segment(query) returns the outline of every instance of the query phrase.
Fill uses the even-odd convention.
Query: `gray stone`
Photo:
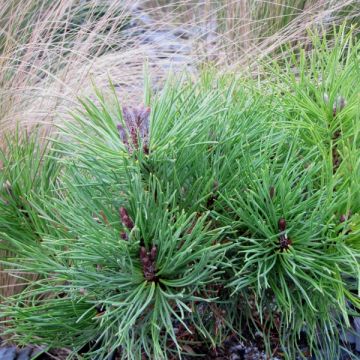
[[[340,339],[345,342],[350,344],[354,344],[356,342],[355,335],[353,331],[354,330],[345,330],[347,331],[342,331],[340,334]]]
[[[20,350],[18,353],[16,360],[29,360],[31,359],[32,349],[33,348],[27,347],[25,348]]]
[[[189,40],[192,35],[191,32],[185,29],[179,28],[174,30],[174,35],[178,38]]]
[[[16,356],[16,347],[5,347],[0,349],[0,359],[3,360],[14,360]]]
[[[354,321],[355,339],[355,343],[356,349],[359,353],[360,351],[360,317],[356,317],[355,319],[354,317]]]

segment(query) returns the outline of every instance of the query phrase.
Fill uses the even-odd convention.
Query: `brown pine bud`
[[[143,259],[147,257],[147,252],[145,247],[143,246],[141,246],[140,249],[140,259]]]
[[[145,155],[149,155],[150,151],[149,148],[147,144],[144,144],[143,147],[143,152]]]
[[[281,235],[279,238],[279,246],[281,251],[288,250],[290,246],[292,243],[291,239],[285,234],[286,235]]]
[[[350,210],[346,216],[346,214],[342,214],[340,217],[339,221],[341,222],[339,223],[342,223],[346,221],[350,218],[352,214]]]
[[[120,138],[126,147],[129,153],[132,153],[134,149],[138,149],[140,141],[144,144],[143,150],[146,155],[149,153],[148,144],[149,131],[150,119],[150,114],[151,108],[141,106],[137,108],[129,107],[123,107],[122,112],[122,116],[124,121],[123,124],[119,124],[117,127],[119,132]]]
[[[278,227],[280,232],[281,230],[281,232],[285,231],[286,227],[286,222],[284,218],[280,218],[278,222]]]
[[[342,214],[340,217],[340,219],[339,219],[341,223],[345,222],[347,219],[346,215]]]
[[[126,232],[122,231],[120,233],[120,238],[124,240],[128,240],[128,236]]]
[[[147,266],[150,265],[150,260],[148,256],[146,255],[145,257],[141,258],[141,263],[142,261],[143,266]]]
[[[138,149],[139,145],[138,133],[136,128],[132,127],[131,129],[130,127],[130,135],[132,142],[133,147],[136,149]]]
[[[334,118],[336,116],[338,112],[342,111],[346,105],[346,101],[344,97],[340,96],[339,95],[337,99],[333,106],[333,114]]]
[[[119,211],[120,217],[121,220],[124,226],[130,230],[133,229],[134,225],[133,221],[132,220],[128,214],[127,210],[123,207],[120,207]]]
[[[333,117],[335,117],[337,113],[337,109],[335,105],[333,108]]]
[[[155,245],[153,245],[153,246],[150,253],[150,257],[152,261],[155,261],[157,253],[157,249]]]
[[[344,97],[340,96],[339,98],[338,96],[338,107],[340,111],[343,110],[346,105],[346,101]]]

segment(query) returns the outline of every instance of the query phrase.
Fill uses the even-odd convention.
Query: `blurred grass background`
[[[143,66],[146,61],[156,89],[161,88],[161,83],[169,69],[190,70],[196,76],[197,70],[207,64],[217,67],[220,72],[233,71],[251,71],[257,74],[259,61],[286,55],[278,50],[290,43],[292,47],[305,47],[308,39],[307,31],[326,29],[347,20],[348,26],[358,24],[360,12],[359,0],[279,0],[275,1],[257,0],[196,0],[165,1],[161,0],[140,1],[118,0],[3,0],[0,7],[0,122],[2,130],[18,121],[30,123],[43,121],[52,122],[58,114],[66,113],[69,106],[73,105],[77,96],[91,93],[93,81],[101,88],[107,88],[109,76],[115,83],[116,87],[124,101],[137,103],[143,87]]]

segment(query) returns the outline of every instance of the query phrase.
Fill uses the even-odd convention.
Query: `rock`
[[[14,360],[16,357],[16,347],[5,347],[0,349],[0,359],[3,360]]]
[[[355,317],[354,320],[354,328],[355,332],[354,336],[355,340],[355,345],[356,351],[360,352],[360,317]]]
[[[31,358],[32,350],[34,350],[30,347],[26,347],[18,351],[18,356],[17,354],[16,360],[30,360]]]
[[[176,37],[179,38],[187,40],[190,39],[193,34],[189,31],[185,29],[181,28],[177,28],[179,29],[175,29],[174,32],[173,32]]]
[[[351,329],[351,331],[347,330],[348,331],[343,332],[340,334],[340,338],[343,342],[351,344],[354,344],[356,342],[355,335]]]

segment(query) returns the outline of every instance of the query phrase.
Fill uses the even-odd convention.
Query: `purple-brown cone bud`
[[[284,233],[279,236],[279,245],[280,251],[288,250],[290,245],[293,243],[286,233]],[[278,222],[278,228],[280,232],[285,232],[287,224],[286,225],[286,221],[284,218],[280,218]]]
[[[121,239],[126,240],[128,240],[128,235],[125,233],[127,232],[121,231],[120,234]]]
[[[128,214],[127,210],[123,207],[120,207],[119,211],[120,217],[121,220],[124,226],[130,230],[133,229],[134,225],[133,221],[132,220]]]
[[[142,246],[140,249],[140,259],[143,260],[146,256],[147,258],[147,253],[146,248]]]
[[[143,152],[145,155],[149,155],[150,151],[149,148],[147,144],[144,144],[143,147]]]
[[[143,150],[145,154],[149,154],[148,142],[149,138],[149,130],[150,108],[141,106],[136,108],[132,107],[123,107],[122,112],[122,116],[124,121],[123,124],[118,124],[117,127],[121,141],[123,142],[129,152],[131,154],[135,148],[136,151],[139,147],[140,139],[143,146]]]
[[[150,257],[152,261],[155,261],[157,253],[157,249],[155,245],[153,245],[153,246],[150,253]]]
[[[146,255],[145,257],[141,258],[141,259],[143,266],[148,266],[150,264],[150,260],[148,256]]]
[[[278,227],[280,232],[281,230],[281,232],[285,231],[286,227],[286,222],[284,218],[280,218],[278,222]]]
[[[130,130],[130,134],[132,142],[133,145],[135,149],[138,149],[139,145],[138,134],[136,129],[132,127]]]
[[[154,245],[149,253],[144,246],[140,246],[140,261],[142,266],[142,270],[144,277],[147,281],[157,281],[156,270],[156,265],[155,261],[157,250],[156,246]]]
[[[289,248],[289,247],[292,243],[291,239],[286,236],[288,235],[281,235],[279,239],[280,250],[282,251],[290,249]]]
[[[338,112],[342,111],[346,105],[346,101],[344,97],[340,96],[339,95],[334,104],[333,109],[333,114],[334,118],[336,116]]]
[[[339,219],[340,223],[346,222],[351,216],[352,214],[350,210],[346,216],[346,214],[342,214]]]

